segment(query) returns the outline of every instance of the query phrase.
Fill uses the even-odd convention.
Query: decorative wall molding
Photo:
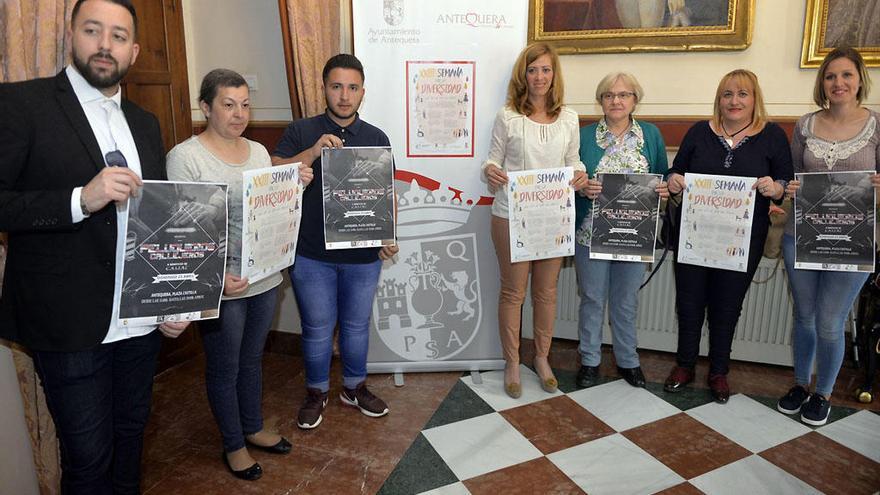
[[[668,148],[677,148],[689,128],[698,121],[706,120],[709,116],[648,116],[636,115],[639,120],[653,123],[658,127]],[[274,150],[289,122],[281,121],[252,121],[243,135],[264,145],[270,153]],[[779,117],[771,120],[782,126],[790,140],[797,117]],[[580,126],[585,126],[595,122],[602,116],[599,115],[579,115]],[[205,121],[195,121],[193,125],[195,135],[205,129]]]

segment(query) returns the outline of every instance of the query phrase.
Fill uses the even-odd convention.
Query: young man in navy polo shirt
[[[323,88],[327,108],[324,114],[290,123],[273,154],[273,165],[302,162],[304,171],[315,176],[303,195],[303,212],[295,263],[289,271],[302,321],[302,336],[306,378],[307,396],[299,412],[297,423],[301,429],[316,428],[322,422],[322,412],[328,401],[330,363],[332,355],[334,328],[338,320],[340,330],[339,341],[343,367],[343,390],[339,397],[343,403],[359,408],[366,416],[379,417],[388,413],[387,404],[368,390],[365,383],[370,317],[382,262],[397,253],[399,247],[365,248],[329,251],[325,249],[322,196],[321,148],[351,146],[390,146],[389,138],[380,129],[361,120],[357,113],[364,94],[364,73],[362,63],[353,55],[339,54],[328,59],[323,70]]]

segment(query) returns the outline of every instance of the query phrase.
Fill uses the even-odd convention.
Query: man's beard
[[[120,69],[118,61],[108,54],[103,54],[99,53],[91,56],[88,61],[81,59],[74,50],[73,57],[74,65],[87,82],[94,87],[100,89],[112,88],[120,82],[128,72],[129,66]],[[102,59],[112,61],[115,66],[109,73],[100,73],[89,65],[89,60]]]
[[[341,120],[346,120],[352,117],[356,114],[359,107],[354,107],[349,115],[342,115],[336,112],[327,100],[325,98],[325,102],[327,111],[337,118]]]

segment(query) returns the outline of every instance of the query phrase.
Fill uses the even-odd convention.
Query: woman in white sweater
[[[501,290],[499,298],[499,331],[506,364],[504,382],[506,394],[514,398],[520,397],[519,352],[521,310],[530,273],[532,278],[531,289],[534,311],[535,369],[545,390],[552,393],[558,385],[548,361],[556,309],[556,289],[562,258],[512,263],[509,248],[508,203],[506,188],[508,171],[562,167],[572,167],[576,171],[571,185],[578,190],[587,184],[585,169],[579,158],[579,125],[577,112],[563,106],[563,84],[558,56],[554,49],[545,43],[537,43],[524,48],[514,66],[509,84],[506,104],[498,113],[494,124],[489,154],[482,171],[496,196],[492,207],[491,231],[501,274]]]

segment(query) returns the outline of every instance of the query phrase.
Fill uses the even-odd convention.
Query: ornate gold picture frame
[[[543,41],[555,46],[563,54],[582,53],[742,50],[751,44],[755,0],[530,0],[528,42]]]
[[[873,0],[807,0],[801,64],[801,68],[815,68],[820,66],[823,59],[836,46],[848,46],[858,49],[868,67],[880,67],[880,2]]]

